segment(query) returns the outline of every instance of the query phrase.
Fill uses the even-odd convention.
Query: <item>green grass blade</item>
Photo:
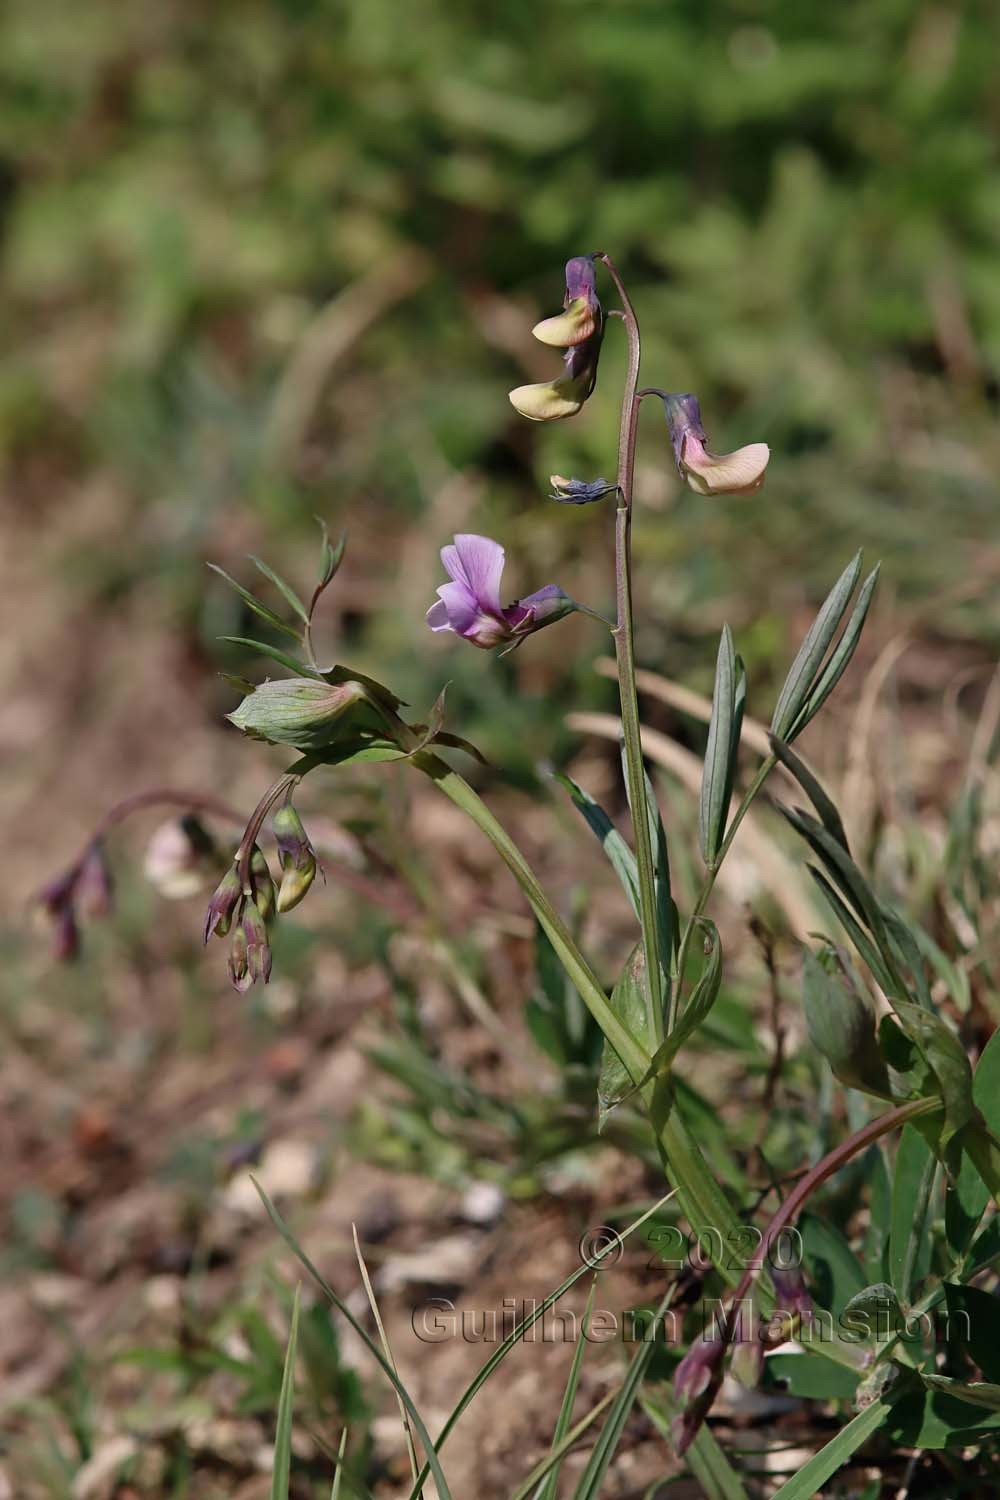
[[[277,1413],[271,1491],[271,1500],[288,1500],[290,1479],[291,1455],[291,1442],[294,1406],[294,1382],[300,1303],[300,1285],[296,1284],[289,1335],[285,1359]]]
[[[656,1347],[655,1336],[667,1308],[675,1293],[675,1287],[671,1286],[656,1310],[650,1332],[631,1361],[626,1375],[591,1453],[590,1458],[574,1494],[574,1500],[595,1500],[599,1494],[652,1355]]]
[[[439,1462],[434,1444],[415,1404],[393,1368],[386,1360],[383,1353],[345,1303],[325,1279],[303,1249],[260,1184],[253,1178],[255,1187],[275,1228],[326,1297],[357,1333],[392,1385],[403,1403],[424,1448],[426,1459],[422,1476],[413,1492],[415,1500],[428,1473],[432,1475],[438,1490],[439,1500],[451,1500],[451,1493]]]
[[[708,1500],[748,1500],[747,1492],[738,1474],[731,1465],[724,1451],[706,1423],[699,1430],[685,1455],[685,1460]],[[658,1398],[663,1404],[665,1411],[644,1397],[639,1398],[642,1409],[659,1432],[672,1447],[669,1419],[677,1409],[671,1391],[660,1391]]]
[[[551,1467],[538,1492],[536,1500],[555,1500],[556,1490],[563,1452],[569,1450],[562,1447],[569,1431],[573,1408],[575,1403],[587,1340],[582,1336],[578,1336],[575,1350],[554,1433],[549,1460]],[[596,1284],[595,1275],[588,1298],[581,1329],[588,1327],[593,1306]],[[589,1423],[596,1415],[596,1409],[586,1418]]]
[[[886,1420],[892,1409],[889,1402],[876,1401],[856,1415],[823,1449],[809,1459],[802,1469],[775,1492],[771,1500],[812,1500],[826,1482]]]
[[[343,1471],[343,1463],[348,1435],[348,1430],[345,1426],[342,1432],[338,1450],[337,1463],[331,1493],[330,1500],[339,1500]]]

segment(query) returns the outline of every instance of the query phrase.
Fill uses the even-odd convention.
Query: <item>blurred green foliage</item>
[[[974,6],[913,0],[853,0],[821,13],[787,1],[513,0],[501,7],[457,0],[233,0],[221,5],[14,0],[0,21],[0,193],[7,353],[0,376],[0,439],[7,492],[49,521],[98,473],[152,521],[73,557],[72,583],[97,595],[160,579],[178,619],[209,641],[220,620],[199,566],[213,537],[260,528],[305,541],[314,510],[350,524],[356,562],[391,592],[348,600],[340,628],[433,694],[442,676],[420,620],[437,579],[434,550],[454,528],[488,529],[511,546],[520,588],[558,579],[599,607],[611,589],[600,555],[604,516],[566,512],[543,502],[548,472],[606,474],[613,462],[623,341],[610,331],[597,396],[576,421],[539,430],[510,411],[506,389],[554,368],[528,329],[561,298],[561,263],[569,254],[606,247],[622,265],[641,314],[647,379],[700,393],[710,435],[720,449],[766,438],[776,455],[761,498],[711,503],[680,490],[657,413],[644,416],[640,472],[641,656],[651,665],[709,673],[707,640],[727,613],[751,665],[788,646],[777,623],[860,543],[883,557],[891,590],[959,589],[937,617],[942,628],[995,638],[997,622],[980,604],[997,557],[981,545],[995,509],[997,371],[1000,366],[1000,183],[993,168],[996,18]],[[484,702],[483,664],[456,649],[454,704]]]

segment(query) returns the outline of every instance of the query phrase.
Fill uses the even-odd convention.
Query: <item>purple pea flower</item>
[[[453,544],[441,549],[441,558],[451,581],[438,588],[438,601],[427,611],[427,622],[433,631],[451,631],[483,649],[490,649],[504,643],[518,644],[524,637],[572,612],[578,606],[557,585],[549,585],[505,607],[501,603],[500,588],[505,559],[505,548],[490,538],[473,534],[456,534]]]

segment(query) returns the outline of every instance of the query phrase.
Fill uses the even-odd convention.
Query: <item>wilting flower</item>
[[[450,630],[486,650],[506,642],[517,643],[526,636],[573,611],[577,606],[560,588],[551,584],[505,607],[501,603],[499,590],[505,561],[505,548],[490,538],[473,534],[457,534],[453,544],[441,549],[441,557],[451,581],[437,588],[438,600],[427,612],[427,622],[434,632]]]
[[[184,899],[198,893],[206,887],[221,863],[216,844],[197,817],[187,815],[180,818],[172,818],[160,825],[152,835],[146,849],[143,866],[145,876],[165,898],[172,900]]]
[[[550,498],[560,503],[580,505],[594,502],[618,491],[618,485],[601,478],[592,481],[588,481],[556,475],[550,475],[551,490]]]
[[[566,287],[563,313],[543,320],[533,328],[534,336],[545,344],[564,348],[565,375],[554,381],[522,386],[508,393],[511,403],[520,414],[532,420],[555,420],[575,415],[594,389],[599,355],[604,332],[604,313],[596,293],[596,280],[592,256],[572,258],[566,265]]]
[[[678,469],[691,488],[703,495],[753,493],[762,486],[769,458],[769,446],[763,443],[752,443],[726,455],[714,455],[707,450],[699,403],[693,393],[665,395],[663,401]]]

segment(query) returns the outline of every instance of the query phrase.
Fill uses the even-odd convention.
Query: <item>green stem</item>
[[[434,754],[424,750],[412,755],[412,763],[430,777],[443,793],[468,815],[488,838],[520,885],[566,972],[624,1065],[636,1080],[646,1076],[650,1066],[650,1055],[615,1015],[602,986],[574,941],[568,928],[551,903],[534,872],[506,831],[471,786]]]
[[[640,333],[634,309],[614,262],[604,253],[597,257],[604,263],[621,299],[623,319],[628,340],[628,358],[620,425],[617,479],[618,493],[615,558],[617,623],[613,633],[617,658],[628,797],[631,808],[637,866],[642,937],[646,971],[647,1041],[653,1051],[664,1038],[664,1002],[659,950],[655,877],[647,804],[636,685],[631,570],[631,526],[633,481],[639,407],[637,393],[640,359]]]

